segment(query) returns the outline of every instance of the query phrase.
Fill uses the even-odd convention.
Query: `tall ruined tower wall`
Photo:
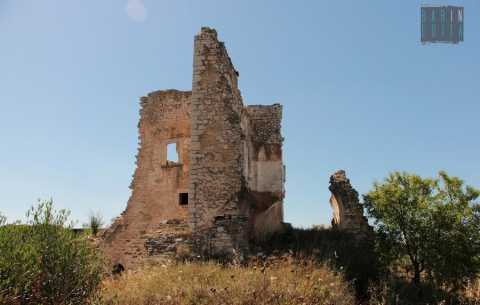
[[[188,218],[187,206],[179,205],[179,193],[188,193],[189,179],[189,153],[191,128],[190,124],[191,106],[191,92],[185,92],[174,90],[152,92],[146,97],[141,98],[140,120],[138,125],[140,145],[136,163],[137,165],[131,186],[132,192],[126,209],[107,231],[102,246],[107,254],[112,260],[113,264],[120,263],[126,267],[131,267],[139,258],[147,255],[145,245],[146,234],[155,230],[164,222],[171,219],[184,219]],[[167,145],[175,142],[178,154],[178,162],[167,162],[167,146]]]
[[[218,41],[216,31],[211,29],[203,28],[200,34],[195,37],[192,94],[192,131],[190,157],[190,192],[192,196],[192,204],[190,208],[192,229],[197,236],[200,248],[205,251],[217,253],[229,252],[233,249],[245,248],[247,240],[246,235],[247,212],[241,208],[241,197],[245,182],[243,178],[242,141],[241,115],[243,107],[242,99],[237,84],[237,73],[228,55],[223,43]]]

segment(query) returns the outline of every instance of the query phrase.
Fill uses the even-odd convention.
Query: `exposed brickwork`
[[[249,241],[282,228],[283,221],[284,171],[282,160],[282,141],[281,130],[282,108],[279,104],[268,106],[244,106],[237,83],[238,73],[235,69],[223,43],[218,41],[216,30],[204,28],[195,37],[192,92],[183,92],[174,90],[156,91],[141,99],[139,130],[140,146],[137,158],[137,166],[131,186],[132,194],[125,211],[103,235],[103,247],[114,264],[120,263],[128,269],[148,257],[166,254],[178,255],[178,249],[188,247],[197,253],[220,254],[245,253],[248,249]],[[166,161],[167,144],[176,143],[180,161],[175,163]],[[188,194],[188,202],[181,203],[180,193]]]
[[[237,74],[223,44],[217,40],[217,31],[205,28],[195,37],[194,68],[192,91],[192,137],[191,150],[190,193],[194,194],[190,211],[192,228],[202,240],[200,246],[205,246],[203,239],[207,238],[212,239],[216,252],[229,252],[233,248],[245,248],[247,240],[246,236],[231,236],[231,241],[226,241],[227,237],[216,229],[218,219],[232,219],[232,225],[245,228],[240,230],[231,230],[241,235],[246,233],[246,223],[242,223],[245,212],[240,209],[240,197],[242,189],[242,132],[240,121],[243,105],[241,96],[237,86]],[[215,241],[221,233],[222,237]],[[229,227],[224,229],[229,232]]]
[[[156,230],[165,221],[171,219],[186,219],[188,215],[188,208],[178,205],[178,192],[188,192],[189,174],[189,152],[191,128],[190,124],[191,106],[191,92],[183,92],[174,90],[152,92],[146,97],[141,98],[140,120],[138,124],[140,145],[136,163],[137,167],[131,184],[132,194],[126,209],[121,215],[104,234],[104,248],[108,256],[112,259],[112,263],[121,263],[126,267],[133,265],[148,254],[145,247],[145,242],[148,233]],[[176,143],[179,156],[179,163],[167,163],[167,150],[165,146],[169,143]]]
[[[148,256],[165,255],[176,256],[180,246],[185,246],[191,248],[191,238],[190,229],[186,221],[181,219],[170,219],[172,220],[167,220],[158,225],[156,230],[146,235],[145,245]]]
[[[256,239],[262,239],[272,233],[281,229],[283,224],[283,206],[285,175],[282,159],[282,150],[283,138],[281,134],[282,106],[278,104],[272,105],[250,105],[245,108],[245,113],[246,123],[244,123],[246,132],[246,140],[245,144],[248,158],[245,158],[244,173],[248,190],[248,202],[255,207],[250,210],[250,221],[253,225],[253,233]]]
[[[283,141],[281,134],[282,107],[279,103],[272,105],[250,105],[245,108],[251,121],[253,133],[252,134],[252,142],[260,144],[274,144],[281,145]]]

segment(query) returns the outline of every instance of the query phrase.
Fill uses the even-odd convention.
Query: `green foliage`
[[[101,279],[102,271],[101,260],[97,252],[84,237],[75,236],[68,221],[69,213],[64,210],[57,211],[53,209],[52,200],[40,202],[27,213],[28,220],[26,224],[7,225],[0,227],[0,291],[0,301],[9,304],[73,304],[85,304],[87,299],[92,295]]]
[[[382,183],[375,183],[373,190],[364,196],[364,204],[369,214],[375,221],[376,230],[378,234],[377,245],[381,259],[388,264],[405,266],[408,273],[413,275],[412,282],[418,286],[422,278],[426,279],[437,287],[446,285],[454,290],[464,287],[468,280],[474,279],[480,271],[480,206],[474,201],[479,197],[480,192],[469,186],[465,187],[461,179],[449,176],[444,172],[440,172],[438,179],[423,178],[413,174],[394,172]]]
[[[428,282],[421,282],[420,287],[411,285],[410,281],[396,277],[391,277],[383,280],[375,286],[370,287],[370,293],[371,297],[368,304],[373,305],[478,305],[480,300],[474,287],[467,287],[468,290],[461,294],[455,294],[444,290]]]
[[[468,186],[463,187],[463,181],[455,177],[450,177],[444,172],[440,172],[440,178],[432,214],[432,229],[426,244],[429,248],[427,270],[431,278],[435,280],[438,285],[448,284],[455,290],[462,288],[468,281],[474,279],[480,271],[480,205],[474,201],[480,197],[480,191]]]
[[[102,216],[99,211],[95,213],[93,212],[89,213],[88,224],[84,225],[90,229],[93,236],[96,236],[104,224],[104,221]]]

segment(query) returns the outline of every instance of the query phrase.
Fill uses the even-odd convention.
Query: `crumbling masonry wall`
[[[352,186],[349,179],[348,179],[344,170],[339,170],[330,176],[330,183],[329,190],[331,191],[332,195],[330,199],[330,203],[333,210],[332,228],[349,231],[356,233],[366,233],[370,232],[371,228],[368,223],[367,219],[363,214],[363,208],[359,201],[358,193]]]
[[[284,170],[282,159],[282,139],[281,132],[282,108],[279,104],[268,106],[258,105],[244,106],[237,82],[238,73],[235,69],[223,43],[218,40],[216,30],[203,28],[195,38],[194,51],[192,92],[170,90],[153,92],[141,98],[139,133],[140,144],[135,173],[131,186],[132,194],[126,209],[104,234],[101,245],[114,264],[121,264],[126,268],[133,267],[146,258],[169,253],[174,255],[180,249],[190,248],[194,253],[221,254],[245,253],[250,241],[281,229],[283,224]],[[177,145],[178,162],[167,162],[167,145],[172,143]]]
[[[191,158],[190,185],[190,191],[193,195],[191,209],[191,224],[202,250],[218,252],[228,252],[232,249],[243,249],[247,247],[247,213],[241,206],[242,184],[242,131],[240,123],[243,106],[242,99],[237,84],[237,73],[227,53],[223,43],[218,41],[216,30],[202,29],[201,33],[195,37],[192,94],[192,137],[190,154]]]
[[[245,108],[245,126],[243,130],[247,131],[246,140],[244,174],[247,180],[247,186],[249,190],[250,201],[254,206],[253,213],[250,217],[251,222],[253,222],[254,234],[257,239],[261,239],[271,233],[280,230],[283,223],[283,204],[285,176],[285,171],[282,159],[282,145],[283,139],[281,135],[282,105],[277,104],[272,105],[252,105]]]
[[[241,251],[247,247],[247,241],[252,238],[257,238],[281,229],[283,222],[284,172],[282,158],[282,141],[281,130],[282,108],[278,103],[270,106],[256,105],[244,107],[237,83],[238,73],[235,69],[222,42],[218,42],[216,30],[204,29],[195,39],[194,72],[192,91],[192,131],[190,192],[194,195],[191,210],[191,221],[193,230],[198,236],[200,247],[211,252],[228,253],[235,249]]]
[[[152,232],[165,227],[168,220],[173,219],[178,219],[185,222],[188,217],[188,211],[186,206],[179,205],[179,193],[187,193],[189,184],[189,153],[191,130],[190,120],[191,112],[191,92],[185,92],[174,90],[152,92],[141,100],[140,120],[138,125],[139,133],[139,150],[136,163],[137,165],[131,185],[132,193],[126,209],[105,233],[102,246],[113,264],[120,263],[126,267],[130,267],[148,254],[144,243]],[[178,155],[178,163],[167,162],[167,146],[170,142],[176,144]]]

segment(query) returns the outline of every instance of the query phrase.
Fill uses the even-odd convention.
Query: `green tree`
[[[68,221],[69,213],[64,210],[54,210],[52,200],[40,202],[27,213],[28,220],[26,224],[11,224],[0,227],[0,303],[15,304],[85,304],[88,299],[95,291],[101,279],[103,269],[101,257],[85,237],[74,234]]]
[[[449,284],[453,287],[458,288],[467,280],[477,275],[480,269],[479,258],[480,260],[479,206],[475,201],[480,195],[479,191],[469,186],[465,187],[463,181],[455,177],[450,177],[444,172],[440,172],[439,179],[423,178],[418,175],[396,172],[391,174],[381,183],[375,183],[373,189],[364,196],[364,203],[369,215],[374,219],[376,230],[378,234],[378,247],[384,261],[391,263],[398,263],[405,262],[408,272],[412,274],[412,282],[418,286],[423,276],[438,284]]]
[[[425,244],[428,248],[428,260],[427,271],[430,278],[435,281],[437,285],[448,284],[453,290],[457,290],[464,286],[469,279],[475,278],[480,270],[480,205],[474,201],[480,197],[480,191],[470,186],[464,186],[464,182],[456,177],[450,177],[444,172],[439,172],[439,183],[436,190],[433,207],[431,213],[431,230]]]

